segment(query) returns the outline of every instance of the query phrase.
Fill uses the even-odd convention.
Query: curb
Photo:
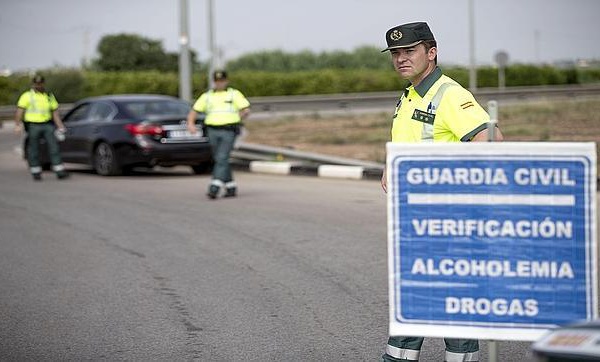
[[[250,172],[283,175],[310,176],[329,178],[352,179],[377,180],[381,179],[383,173],[382,169],[357,166],[331,165],[327,164],[319,165],[308,165],[299,163],[289,162],[255,161],[232,160],[231,163],[235,169]]]

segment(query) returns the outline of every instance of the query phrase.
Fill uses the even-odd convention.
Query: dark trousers
[[[445,360],[454,360],[447,357],[449,354],[467,355],[465,356],[461,356],[460,360],[467,361],[478,361],[479,344],[477,340],[466,339],[443,338],[446,346],[446,356]],[[424,337],[412,337],[390,336],[388,340],[388,348],[396,349],[400,351],[405,350],[420,351],[424,340]],[[382,356],[382,360],[385,362],[410,361],[418,360],[418,358],[396,358],[387,353]]]
[[[39,142],[43,137],[46,141],[51,164],[53,165],[55,170],[61,164],[61,160],[58,143],[54,135],[55,128],[52,122],[40,123],[30,123],[27,124],[28,142],[28,154],[27,152],[29,166],[32,173],[37,173],[41,172],[41,167],[39,153]]]
[[[237,134],[232,128],[208,127],[207,130],[209,141],[211,146],[214,163],[212,176],[213,180],[217,180],[225,184],[233,181],[233,177],[229,160]]]

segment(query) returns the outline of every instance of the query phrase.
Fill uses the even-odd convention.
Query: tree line
[[[226,68],[232,71],[253,71],[288,72],[327,69],[390,69],[389,57],[375,47],[363,46],[350,52],[340,51],[321,52],[316,54],[307,50],[294,53],[287,53],[280,50],[262,51],[246,54],[228,62]],[[105,35],[100,41],[97,47],[98,58],[94,59],[88,67],[89,70],[98,71],[146,71],[151,70],[173,72],[178,71],[178,53],[164,51],[162,42],[133,34]],[[208,64],[198,60],[196,51],[191,50],[191,60],[193,69],[197,71],[208,69]]]
[[[259,51],[243,55],[228,62],[225,67],[230,71],[231,85],[243,90],[246,95],[251,97],[364,92],[397,91],[407,85],[394,73],[388,54],[375,47],[363,46],[350,51],[329,51],[317,53],[306,51],[289,53],[278,50]],[[123,93],[157,93],[177,96],[179,83],[178,73],[178,53],[167,52],[159,41],[132,34],[104,35],[97,47],[98,57],[80,69],[48,69],[43,71],[48,89],[52,90],[61,103],[69,103],[88,96]],[[587,68],[540,66],[524,64],[513,64],[506,68],[506,86],[521,86],[575,84],[600,82],[600,67]],[[30,86],[30,74],[15,74],[8,77],[0,77],[0,105],[13,105],[21,92]],[[199,61],[196,52],[191,51],[193,94],[198,95],[208,87],[207,72],[208,64]],[[498,87],[498,69],[489,66],[477,68],[478,88]],[[442,66],[443,71],[464,86],[468,86],[468,69],[460,66]]]

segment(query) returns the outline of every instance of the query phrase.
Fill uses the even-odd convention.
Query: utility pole
[[[475,23],[474,14],[474,0],[468,0],[469,32],[469,48],[470,52],[469,63],[469,88],[471,92],[475,92],[477,88],[477,74],[475,54],[475,28],[474,21]]]
[[[179,40],[180,44],[179,65],[179,97],[191,103],[192,98],[191,83],[191,67],[189,43],[188,14],[188,0],[179,0],[180,14],[180,36]]]
[[[89,51],[90,37],[90,33],[89,28],[86,27],[84,30],[83,37],[84,52],[81,67],[82,65],[83,69],[87,70],[90,62],[89,59]]]
[[[214,19],[214,11],[213,0],[207,0],[208,25],[209,27],[208,32],[208,36],[210,56],[209,63],[207,79],[208,81],[209,89],[213,88],[214,84],[212,77],[216,67],[216,54],[215,42]]]
[[[540,59],[540,31],[536,29],[534,32],[534,41],[535,61],[537,65],[541,64]]]

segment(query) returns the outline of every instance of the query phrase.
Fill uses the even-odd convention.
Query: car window
[[[87,119],[91,107],[92,106],[88,103],[81,105],[77,107],[65,116],[64,121],[65,122],[72,123],[81,121]]]
[[[171,115],[178,115],[187,114],[190,109],[190,105],[185,102],[166,100],[151,100],[149,101],[134,101],[125,103],[124,108],[132,115],[137,118],[145,118],[150,116]]]
[[[187,114],[190,110],[191,109],[190,105],[184,102],[176,102],[172,101],[174,102],[160,102],[159,106],[164,115],[165,114]]]
[[[111,105],[103,102],[99,102],[94,104],[91,108],[89,115],[89,119],[96,121],[103,121],[112,119],[116,111]]]

